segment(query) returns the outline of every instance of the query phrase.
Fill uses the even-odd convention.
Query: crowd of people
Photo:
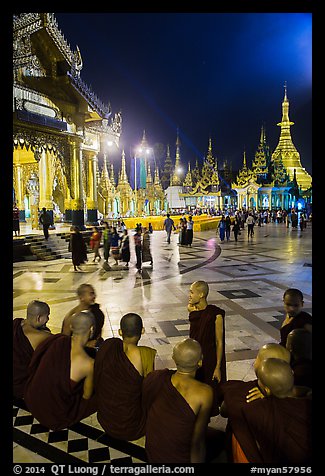
[[[195,281],[189,288],[188,306],[189,336],[174,345],[171,356],[175,364],[173,368],[155,369],[156,348],[138,345],[145,328],[141,316],[130,311],[121,318],[117,337],[103,339],[105,316],[96,300],[96,292],[91,284],[81,284],[76,291],[80,303],[63,317],[61,332],[53,335],[48,327],[50,308],[46,302],[33,301],[28,304],[26,318],[15,318],[13,322],[13,396],[45,427],[54,430],[62,430],[96,412],[98,421],[108,435],[121,440],[132,441],[144,436],[146,456],[149,463],[181,464],[211,462],[222,450],[227,456],[227,462],[296,465],[310,464],[312,460],[311,437],[312,374],[311,315],[303,311],[303,295],[300,290],[292,288],[286,290],[283,296],[285,316],[280,329],[278,343],[268,343],[259,349],[254,365],[256,379],[248,382],[227,379],[225,344],[227,337],[225,310],[208,302],[209,286],[205,281]],[[227,419],[227,428],[222,434],[210,425],[211,417],[219,414]]]
[[[103,221],[103,230],[98,226],[93,227],[89,242],[90,248],[94,253],[92,263],[99,262],[103,259],[103,267],[106,271],[111,269],[109,262],[110,256],[114,261],[114,266],[118,266],[120,261],[124,263],[124,267],[128,270],[131,257],[129,231],[123,221],[118,221],[116,226],[111,225],[107,221]],[[151,252],[151,235],[153,231],[152,225],[149,222],[148,227],[144,226],[140,223],[137,223],[133,237],[136,257],[136,267],[138,272],[142,272],[142,263],[149,262],[150,266],[153,267],[153,258]],[[87,251],[87,246],[78,226],[71,226],[70,231],[70,237],[68,249],[72,255],[72,262],[74,266],[74,271],[82,271],[81,264],[88,262]],[[102,249],[103,255],[101,254]]]
[[[303,231],[307,226],[307,221],[306,214],[302,211],[299,213],[294,209],[288,211],[280,209],[271,211],[267,210],[262,211],[250,210],[236,210],[234,214],[228,214],[220,213],[221,217],[217,229],[217,235],[219,236],[221,243],[230,241],[231,231],[233,232],[235,241],[236,243],[238,240],[238,236],[245,227],[246,225],[248,240],[253,238],[254,234],[254,226],[260,226],[270,223],[284,224],[288,229],[291,223],[292,229],[297,229],[299,224],[300,231]],[[311,214],[309,219],[311,222]]]

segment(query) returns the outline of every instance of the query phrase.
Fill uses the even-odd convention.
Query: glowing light
[[[207,240],[206,245],[207,249],[212,250],[214,250],[216,248],[217,242],[215,238],[209,238],[211,239]]]
[[[43,276],[41,273],[31,272],[25,272],[23,276],[19,285],[22,290],[27,291],[42,290],[43,288]]]

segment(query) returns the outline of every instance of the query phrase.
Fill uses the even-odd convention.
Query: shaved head
[[[306,329],[298,328],[291,331],[288,335],[286,344],[286,348],[288,349],[295,360],[300,359],[312,359],[312,333]]]
[[[95,319],[93,315],[90,311],[81,311],[81,312],[74,314],[71,319],[71,326],[72,334],[77,335],[81,335],[87,333],[90,329],[95,323]]]
[[[84,283],[80,285],[77,290],[77,294],[79,297],[86,293],[84,292],[90,291],[88,290],[94,291],[94,289],[92,285],[87,283]]]
[[[288,396],[292,389],[294,384],[294,377],[293,372],[289,364],[283,360],[275,358],[269,358],[262,361],[260,366],[258,370],[258,376],[259,384],[262,384],[261,387],[267,387],[271,393],[273,395],[279,398],[284,398]]]
[[[195,339],[187,338],[178,343],[174,346],[173,351],[172,357],[176,365],[178,371],[190,372],[197,369],[198,362],[202,359],[202,354],[201,345]]]
[[[270,358],[274,358],[281,359],[288,363],[290,363],[291,356],[289,351],[281,345],[276,343],[269,343],[264,345],[260,348],[254,363],[254,368],[256,375],[261,362],[265,359]]]
[[[42,316],[50,314],[50,308],[48,304],[44,302],[36,300],[33,300],[28,304],[27,309],[27,319],[29,320],[33,320],[39,316]]]
[[[138,314],[134,313],[127,313],[121,318],[120,323],[120,327],[123,339],[125,337],[133,338],[131,337],[140,337],[142,333],[143,326],[143,322],[141,317]]]
[[[198,291],[196,292],[203,293],[204,297],[207,297],[209,292],[209,288],[208,284],[204,281],[195,281],[192,286]]]

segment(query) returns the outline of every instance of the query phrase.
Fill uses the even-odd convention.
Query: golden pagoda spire
[[[244,148],[243,159],[243,168],[247,168],[246,156],[246,152]]]
[[[174,171],[174,172],[171,179],[171,185],[173,186],[177,185],[181,185],[180,174],[180,168],[181,170],[180,163],[180,146],[179,133],[177,128],[176,150],[175,164]]]
[[[211,137],[209,137],[208,152],[208,154],[207,155],[211,157],[212,157],[212,141]]]
[[[300,159],[300,155],[293,143],[291,136],[290,127],[295,123],[289,120],[289,101],[287,95],[287,85],[285,82],[284,87],[284,98],[282,104],[282,121],[276,124],[281,127],[281,129],[279,141],[272,155],[272,159],[274,166],[274,170],[279,165],[281,156],[284,166],[291,180],[293,179],[294,169],[296,169],[297,181],[299,185],[305,190],[311,186],[312,178],[302,166]]]
[[[109,179],[108,169],[107,167],[107,163],[106,154],[104,154],[103,169],[102,167],[101,179],[107,179],[107,178]]]
[[[154,180],[154,185],[161,185],[160,180],[159,174],[159,170],[157,166],[155,169]]]
[[[126,171],[125,150],[124,152],[124,148],[122,151],[122,160],[121,171],[119,176],[119,180],[118,183],[120,184],[124,183],[122,184],[128,183],[128,179]]]
[[[183,183],[183,186],[190,187],[194,186],[193,185],[191,169],[190,162],[188,162],[188,170],[187,174]]]
[[[115,186],[115,182],[114,169],[112,162],[110,165],[110,180],[113,186],[114,184]]]
[[[149,161],[147,167],[147,172],[146,183],[147,185],[151,185],[152,183],[152,178],[150,165]]]

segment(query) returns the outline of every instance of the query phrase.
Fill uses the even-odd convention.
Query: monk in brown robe
[[[156,350],[146,346],[139,346],[138,343],[144,331],[142,319],[138,314],[128,313],[123,316],[120,322],[119,334],[122,338],[110,338],[104,341],[96,356],[94,372],[94,382],[98,408],[97,419],[107,434],[115,438],[126,440],[135,440],[143,436],[145,431],[145,416],[141,405],[143,379],[154,369]]]
[[[229,380],[221,385],[221,389],[223,394],[223,401],[220,407],[220,415],[228,419],[226,430],[226,449],[229,462],[239,463],[248,462],[245,451],[257,462],[260,457],[256,442],[252,439],[247,427],[243,424],[242,417],[242,408],[258,398],[265,398],[258,386],[257,378],[248,382],[237,380]],[[279,344],[273,343],[269,343],[264,345],[260,348],[254,363],[254,369],[256,376],[261,363],[267,358],[279,358],[284,360],[285,362],[290,363],[290,352]]]
[[[209,305],[207,301],[209,290],[208,284],[204,281],[197,281],[192,284],[190,288],[188,309],[189,313],[190,331],[190,337],[198,341],[201,345],[203,356],[203,365],[197,370],[196,378],[202,382],[209,384],[214,389],[214,403],[211,416],[218,415],[219,411],[220,395],[220,383],[225,382],[226,378],[225,336],[225,323],[224,325],[225,314],[224,310],[214,305]]]
[[[95,319],[94,329],[93,334],[90,339],[86,344],[87,350],[88,348],[97,349],[101,345],[103,341],[102,334],[102,330],[104,323],[105,318],[104,314],[101,310],[98,303],[95,302],[96,298],[95,290],[91,284],[84,283],[80,285],[77,290],[77,294],[79,298],[79,304],[70,311],[67,314],[64,318],[62,325],[61,332],[66,335],[71,336],[71,320],[73,315],[82,311],[86,310],[90,311],[93,315]],[[88,353],[93,357],[95,357],[96,353]]]
[[[293,288],[288,288],[284,293],[283,297],[284,307],[286,314],[284,321],[282,323],[280,330],[280,345],[286,346],[287,337],[290,332],[295,329],[300,328],[304,328],[312,333],[312,316],[308,313],[302,311],[303,305],[304,304],[303,295],[301,291],[297,289]]]
[[[26,319],[16,317],[13,321],[13,394],[15,398],[24,398],[24,389],[28,375],[28,367],[34,351],[40,343],[52,336],[50,329],[46,325],[49,319],[50,309],[47,303],[36,300],[29,302],[27,308],[27,312]]]
[[[147,416],[145,447],[149,463],[205,463],[207,430],[213,401],[213,392],[210,386],[195,379],[195,374],[202,361],[202,353],[200,344],[195,340],[188,338],[174,345],[173,356],[177,370],[164,369],[154,371],[147,376],[143,383],[143,403]]]
[[[289,351],[291,355],[290,365],[294,373],[294,382],[296,387],[300,387],[301,391],[308,394],[310,388],[312,390],[312,333],[305,329],[298,328],[291,331],[287,336],[286,347]]]
[[[90,311],[83,311],[78,314],[74,315],[71,321],[72,333],[71,337],[60,334],[54,335],[50,345],[45,340],[34,352],[29,368],[30,374],[25,389],[25,401],[29,410],[38,421],[47,428],[54,430],[64,429],[88,416],[96,411],[93,393],[93,375],[94,359],[88,356],[84,348],[93,330],[94,319]]]
[[[266,398],[256,400],[243,407],[242,412],[244,423],[248,428],[258,447],[262,464],[289,465],[310,465],[312,461],[312,443],[311,438],[312,402],[311,398],[296,398],[294,390],[294,378],[292,369],[288,363],[280,359],[270,358],[262,362],[258,371],[258,384]],[[256,462],[249,453],[245,451],[247,458],[252,463]]]

